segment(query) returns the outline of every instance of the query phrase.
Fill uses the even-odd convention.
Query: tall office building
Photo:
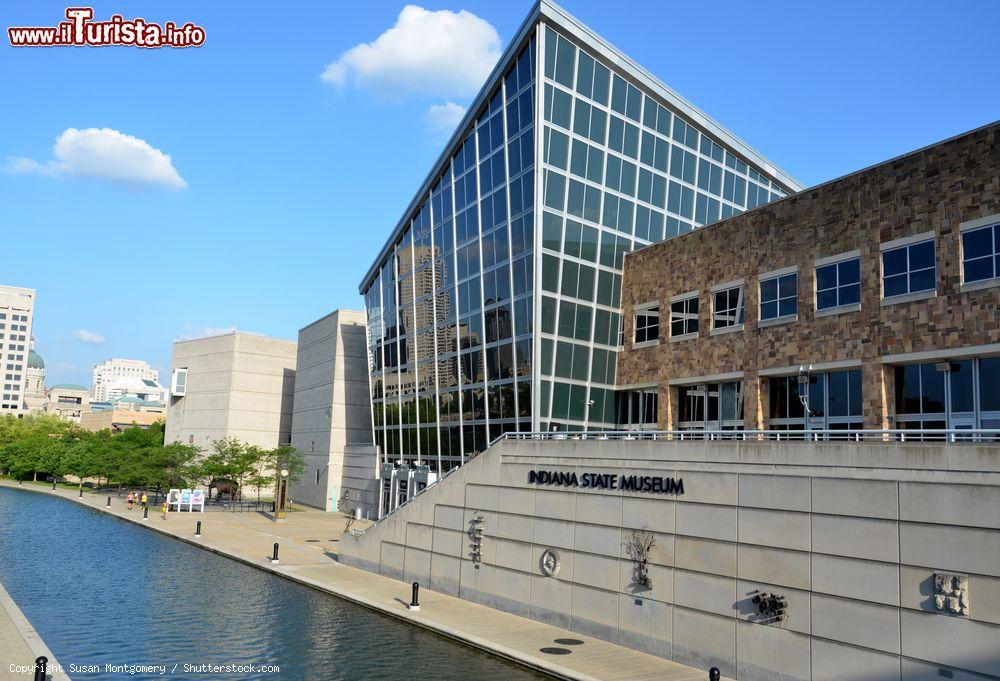
[[[2,377],[0,397],[0,415],[12,414],[20,417],[26,413],[24,401],[26,384],[35,297],[36,290],[0,285],[0,373]]]
[[[621,343],[621,268],[625,253],[775,200],[802,188],[783,172],[556,5],[544,0],[534,6],[361,282],[368,318],[368,350],[375,440],[389,458],[424,462],[443,470],[456,466],[505,431],[615,429],[627,407],[616,395],[615,363]]]
[[[113,396],[110,385],[119,379],[135,379],[139,381],[148,380],[158,384],[158,370],[151,367],[144,360],[113,358],[94,366],[92,386],[92,393],[93,401],[102,402],[109,401]],[[157,391],[162,392],[164,388],[158,386],[147,386]]]

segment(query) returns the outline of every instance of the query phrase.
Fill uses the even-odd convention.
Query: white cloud
[[[326,68],[321,77],[324,82],[341,87],[352,81],[358,86],[369,88],[387,96],[401,98],[413,93],[444,97],[464,97],[473,95],[478,91],[501,55],[500,35],[489,22],[465,10],[454,12],[448,10],[430,11],[415,5],[407,5],[400,13],[395,24],[370,43],[362,43],[348,50]]]
[[[448,137],[453,132],[465,113],[466,108],[453,102],[448,103],[431,105],[424,115],[424,121],[430,131],[435,137],[442,138]]]
[[[72,336],[79,341],[90,344],[102,344],[106,341],[105,337],[98,333],[92,331],[81,329],[72,332]]]
[[[187,186],[172,164],[170,156],[139,138],[108,128],[91,128],[80,130],[68,127],[57,139],[53,149],[55,159],[42,163],[30,158],[18,157],[9,158],[4,170],[12,174],[37,173],[55,177],[65,176],[102,179],[134,186],[153,186],[179,190]]]

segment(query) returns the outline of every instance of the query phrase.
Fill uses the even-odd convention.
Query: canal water
[[[103,671],[94,675],[76,674],[72,678],[193,679],[418,679],[515,681],[545,678],[516,665],[356,605],[81,506],[72,501],[21,490],[0,488],[0,580],[64,667],[70,665],[99,665]],[[166,665],[167,674],[104,674],[104,665]],[[200,665],[244,665],[240,671],[199,673],[193,670]],[[279,672],[246,671],[245,665],[278,666]]]

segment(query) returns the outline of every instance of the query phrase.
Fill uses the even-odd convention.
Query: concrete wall
[[[371,446],[371,424],[368,388],[364,313],[360,311],[338,310],[300,330],[297,352],[297,367],[291,435],[292,446],[304,454],[306,467],[301,479],[292,485],[291,496],[295,501],[327,510],[335,510],[345,491],[345,476],[348,472],[345,460],[345,449],[350,442]],[[367,469],[364,481],[373,480],[373,472]]]
[[[296,346],[294,342],[235,332],[224,335],[174,343],[172,368],[188,367],[186,396],[169,398],[165,438],[167,442],[181,442],[197,445],[208,452],[213,440],[230,437],[268,449],[290,442],[291,422],[296,360]]]
[[[1000,678],[1000,448],[979,446],[604,441],[500,442],[362,534],[341,536],[341,562],[436,590],[703,668],[718,665],[725,675],[740,679],[887,680]],[[528,484],[530,470],[671,476],[683,480],[683,494],[641,493]],[[934,585],[937,571],[968,577],[969,615],[941,614],[935,610]],[[625,542],[636,532],[649,531],[657,542],[650,555],[651,589],[638,585]],[[764,623],[751,599],[757,589],[785,596],[788,616],[782,622]],[[485,527],[480,564],[472,561],[471,521],[482,515]],[[542,573],[542,556],[547,548],[559,553],[559,572],[550,578]]]

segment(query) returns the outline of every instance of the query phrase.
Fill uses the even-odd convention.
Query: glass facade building
[[[645,399],[616,386],[616,357],[621,344],[621,270],[625,253],[776,200],[801,188],[794,181],[552,3],[536,4],[360,285],[368,316],[368,355],[375,441],[388,459],[425,463],[442,472],[461,463],[507,431],[611,430],[645,420]]]

